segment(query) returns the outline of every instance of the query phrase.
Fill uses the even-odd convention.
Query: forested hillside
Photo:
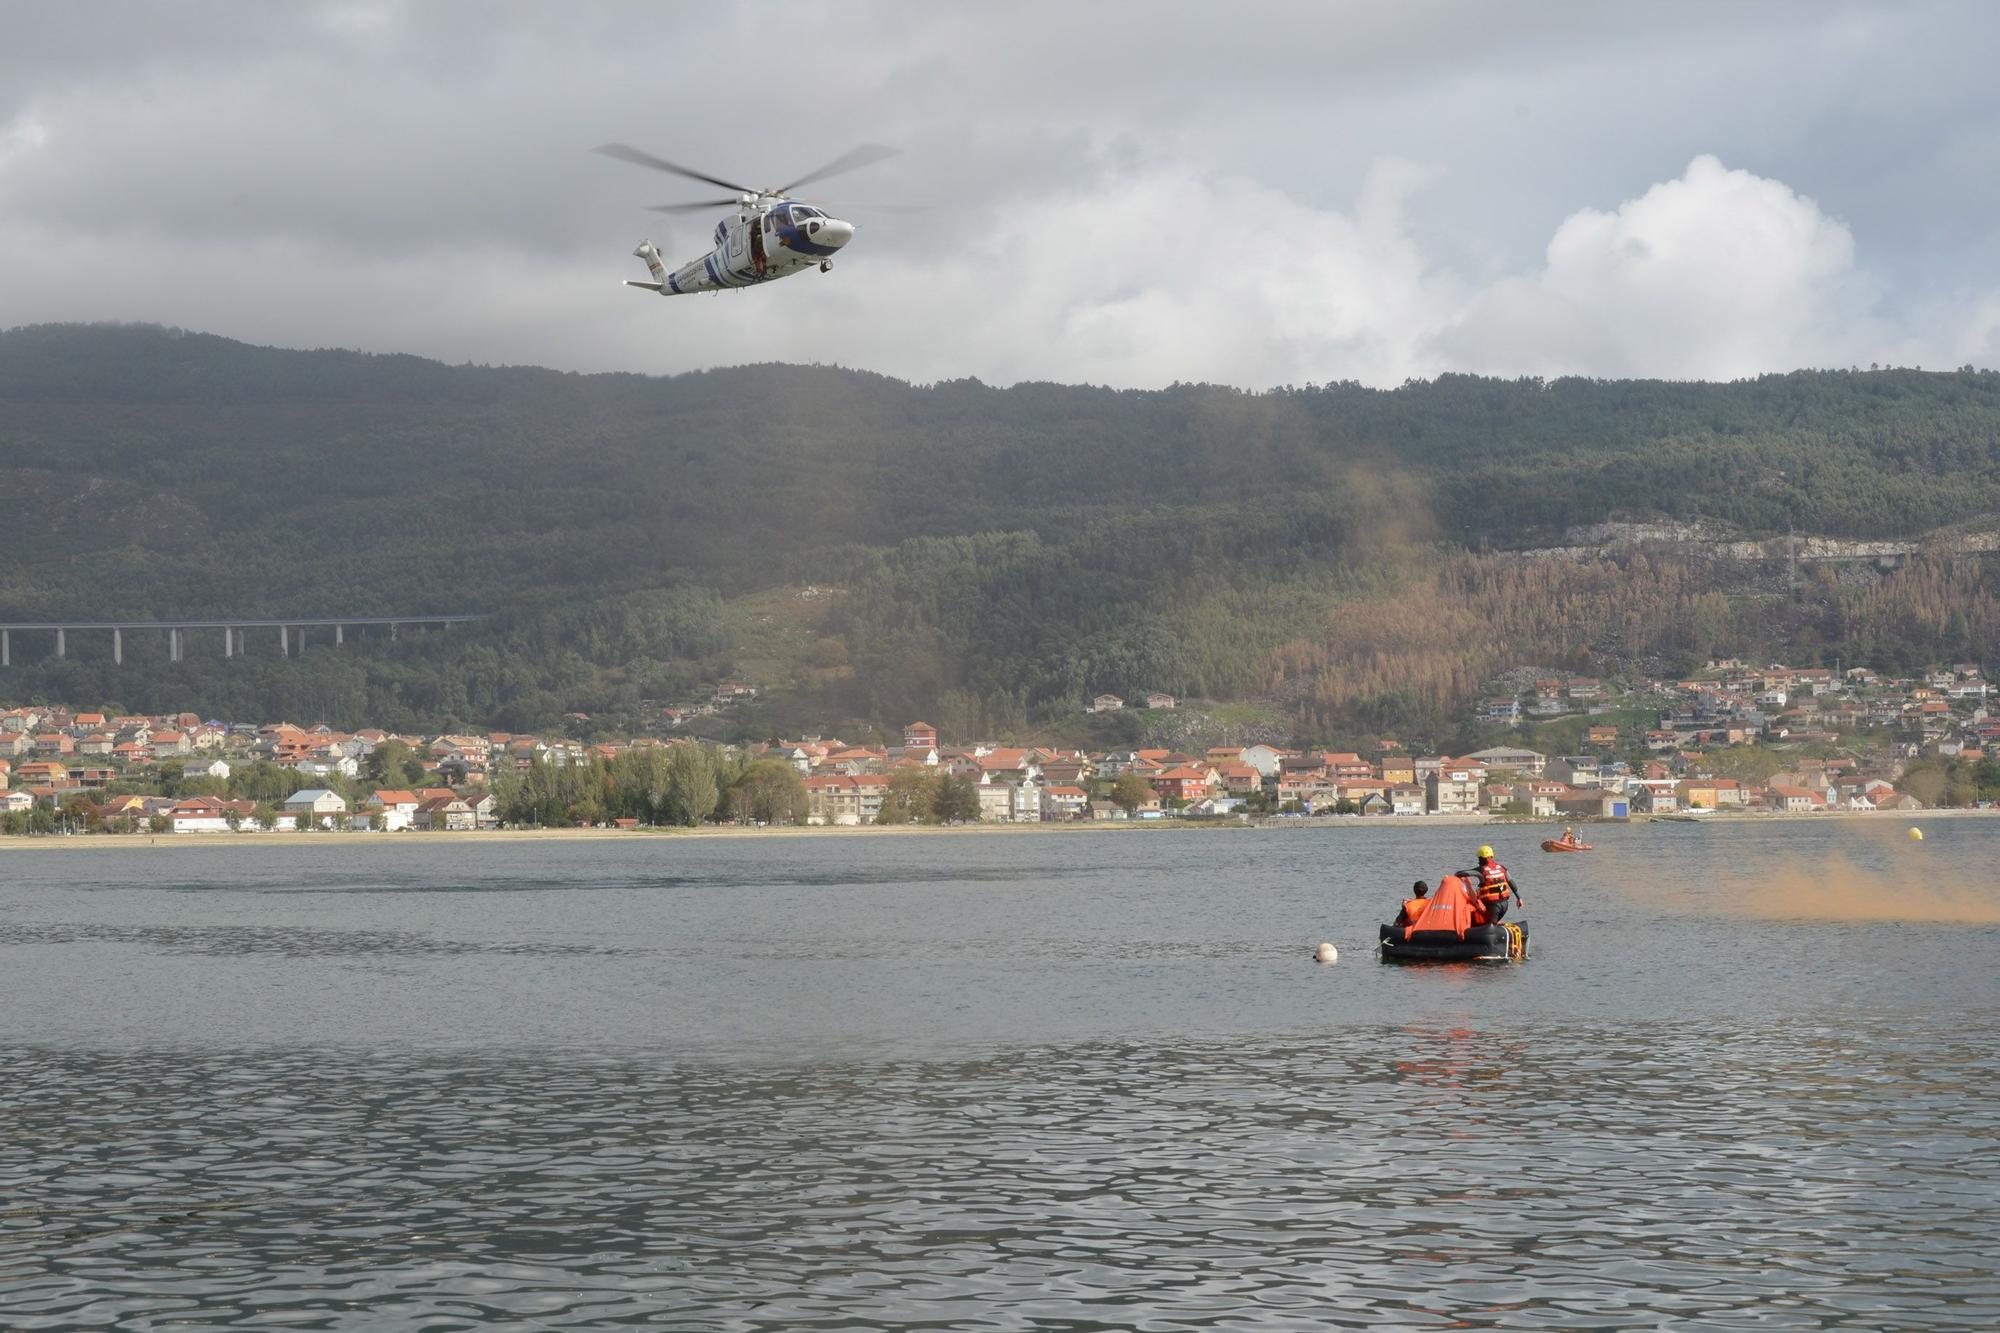
[[[358,645],[301,660],[161,662],[136,639],[121,670],[84,645],[58,664],[23,644],[0,694],[390,723],[536,726],[571,708],[627,714],[730,669],[745,649],[736,601],[779,584],[829,588],[810,630],[824,656],[777,681],[799,720],[894,722],[947,707],[968,724],[998,731],[1064,712],[1098,689],[1277,698],[1307,728],[1332,733],[1363,717],[1442,717],[1492,659],[1494,633],[1519,635],[1503,652],[1695,653],[1719,633],[1781,640],[1788,649],[1915,651],[1906,610],[1874,583],[1797,588],[1781,607],[1750,606],[1726,574],[1631,558],[1562,573],[1490,553],[1551,541],[1569,526],[1613,518],[1705,518],[1752,532],[1895,537],[2000,512],[2000,374],[1902,371],[1801,373],[1732,384],[1445,379],[1384,391],[1340,384],[1255,395],[1201,385],[1152,392],[960,382],[921,387],[838,368],[762,366],[667,378],[443,365],[410,357],[272,350],[157,327],[41,326],[0,333],[0,473],[8,499],[0,619],[478,611],[493,618],[447,642]],[[1988,653],[1989,571],[1966,561],[1924,567],[1966,604],[1928,635],[1939,652]]]

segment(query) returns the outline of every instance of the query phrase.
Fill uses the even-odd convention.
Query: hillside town
[[[924,721],[910,722],[895,743],[852,743],[818,735],[718,748],[732,759],[775,760],[796,772],[803,787],[799,821],[822,827],[878,823],[892,782],[901,771],[962,780],[977,798],[961,817],[991,824],[1335,815],[1501,817],[1590,820],[1760,812],[1795,814],[1925,808],[1905,778],[1926,764],[1979,765],[2000,746],[2000,725],[1979,667],[1964,663],[1910,678],[1887,678],[1867,668],[1799,668],[1719,660],[1689,679],[1615,682],[1577,675],[1522,676],[1480,700],[1475,724],[1495,741],[1456,755],[1414,752],[1390,736],[1347,751],[1258,744],[1092,751],[1055,744],[953,743]],[[234,725],[188,713],[148,717],[28,705],[0,710],[0,819],[11,833],[62,826],[177,833],[304,829],[457,830],[498,827],[506,816],[494,790],[542,765],[565,768],[610,762],[633,751],[699,743],[670,733],[684,718],[662,716],[661,734],[605,743],[513,734],[412,736],[284,722]],[[388,746],[401,756],[395,782],[370,783]],[[1568,743],[1553,750],[1507,740],[1520,732],[1559,736]],[[750,695],[755,687],[729,682],[716,694],[719,705]],[[1093,710],[1123,709],[1125,701],[1106,693]],[[1174,710],[1181,701],[1155,693],[1149,707]]]

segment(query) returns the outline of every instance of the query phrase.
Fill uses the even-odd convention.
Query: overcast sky
[[[1255,3],[640,3],[109,3],[0,0],[0,326],[55,320],[149,320],[278,345],[414,352],[447,360],[665,372],[766,360],[834,362],[914,379],[1053,380],[1143,387],[1197,379],[1253,387],[1347,379],[1387,385],[1444,371],[1725,378],[1809,365],[2000,365],[2000,6],[1984,3]],[[713,192],[587,152],[620,139],[723,177],[777,185],[864,141],[900,146],[901,156],[806,191],[861,229],[834,267],[747,292],[662,299],[619,284],[646,274],[629,250],[646,235],[676,263],[704,252],[714,217],[668,222],[643,207]]]

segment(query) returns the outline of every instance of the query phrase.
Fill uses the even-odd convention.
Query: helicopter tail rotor
[[[642,288],[664,295],[668,294],[668,275],[658,250],[649,240],[642,240],[634,249],[633,254],[645,262],[653,280],[649,282],[626,280],[625,285]]]

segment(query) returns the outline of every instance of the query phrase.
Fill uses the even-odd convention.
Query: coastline
[[[391,847],[424,843],[673,840],[727,838],[1023,836],[1091,832],[1204,832],[1339,828],[1390,828],[1407,830],[1475,826],[1510,829],[1560,828],[1566,821],[1580,829],[1657,822],[1726,827],[1762,822],[1838,822],[1862,824],[1910,824],[1945,819],[2000,818],[2000,809],[1937,809],[1916,812],[1840,811],[1806,813],[1744,812],[1676,818],[1639,816],[1627,821],[1519,820],[1480,815],[1431,815],[1405,818],[1344,816],[1271,819],[1258,822],[1165,820],[1013,824],[813,826],[752,827],[736,825],[637,829],[569,828],[367,831],[305,833],[252,831],[184,833],[54,834],[0,838],[0,853],[41,849],[100,850],[188,847]]]

